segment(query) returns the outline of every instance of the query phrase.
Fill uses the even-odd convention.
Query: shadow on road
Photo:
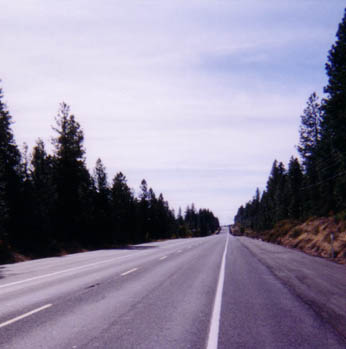
[[[4,277],[4,271],[5,267],[1,266],[0,267],[0,279],[3,279]]]

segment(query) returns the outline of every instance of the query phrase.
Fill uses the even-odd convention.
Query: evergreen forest
[[[299,143],[296,147],[301,158],[291,157],[287,169],[282,162],[274,161],[265,189],[262,193],[257,189],[253,198],[247,203],[239,208],[234,221],[243,227],[259,231],[270,229],[277,223],[287,219],[301,221],[314,217],[332,216],[337,214],[346,218],[346,10],[337,31],[336,40],[329,52],[325,66],[328,82],[324,89],[324,95],[321,99],[314,91],[309,97],[301,117],[301,122],[299,130]]]
[[[68,251],[106,247],[122,246],[162,239],[181,237],[206,236],[215,233],[219,227],[219,221],[209,209],[196,209],[194,205],[188,206],[183,215],[180,208],[177,217],[162,194],[156,195],[144,179],[140,184],[139,195],[135,195],[134,190],[129,187],[126,177],[121,171],[109,182],[105,166],[99,158],[91,174],[86,165],[86,150],[83,144],[84,138],[83,130],[65,102],[61,104],[53,129],[55,133],[52,143],[54,148],[53,154],[49,154],[42,139],[38,139],[31,152],[26,145],[21,152],[16,144],[12,126],[12,117],[3,99],[2,91],[0,88],[0,262],[7,262],[12,260],[13,251],[31,257],[38,257],[58,254],[64,250]]]

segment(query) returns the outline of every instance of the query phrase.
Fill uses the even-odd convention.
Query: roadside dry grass
[[[273,229],[261,232],[255,232],[250,229],[244,229],[234,225],[232,229],[235,235],[242,235],[254,238],[259,238],[265,241],[279,244],[285,246],[298,249],[308,254],[330,259],[341,264],[346,264],[346,221],[343,216],[326,217],[313,217],[303,223],[290,220],[285,220],[277,223]],[[334,258],[331,258],[332,254],[332,244],[334,250]],[[334,237],[333,244],[331,238],[332,232]]]
[[[326,258],[331,258],[332,254],[332,244],[334,251],[334,260],[340,263],[346,263],[346,225],[344,221],[337,222],[334,217],[327,217],[319,218],[309,219],[308,221],[296,226],[287,233],[278,239],[278,243],[287,246],[297,248],[309,254],[319,256]],[[334,241],[332,242],[331,234],[334,234]]]

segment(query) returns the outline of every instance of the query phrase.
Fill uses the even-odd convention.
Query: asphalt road
[[[346,343],[343,332],[345,308],[346,280],[345,267],[294,251],[252,240],[233,237],[224,230],[221,234],[205,238],[181,239],[140,245],[126,250],[105,250],[0,266],[0,348],[148,348],[324,348],[346,348]],[[332,300],[331,304],[326,305],[326,298]]]

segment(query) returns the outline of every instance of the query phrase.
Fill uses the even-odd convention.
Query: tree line
[[[39,138],[30,154],[26,145],[22,153],[17,146],[11,126],[12,118],[3,100],[2,90],[0,88],[0,259],[6,260],[6,251],[14,250],[35,256],[48,255],[67,247],[80,246],[87,247],[110,246],[144,242],[175,237],[202,236],[214,233],[219,227],[218,219],[208,210],[202,209],[197,212],[193,206],[187,208],[183,217],[180,208],[178,218],[161,193],[158,197],[143,178],[140,187],[139,195],[135,195],[134,190],[129,187],[125,175],[121,172],[117,173],[109,184],[107,172],[102,160],[98,159],[92,173],[87,169],[84,143],[84,134],[80,125],[66,103],[61,103],[54,128],[55,136],[52,141],[54,148],[53,155],[47,152],[44,142]]]
[[[289,162],[287,170],[282,162],[274,161],[265,189],[262,193],[257,189],[253,199],[239,208],[235,218],[235,223],[257,230],[271,229],[278,221],[286,219],[303,220],[313,216],[320,216],[331,215],[346,211],[346,9],[336,35],[336,41],[330,49],[325,67],[329,83],[324,88],[325,97],[320,99],[315,92],[309,97],[301,118],[299,133],[300,139],[297,147],[301,160],[292,157]]]

